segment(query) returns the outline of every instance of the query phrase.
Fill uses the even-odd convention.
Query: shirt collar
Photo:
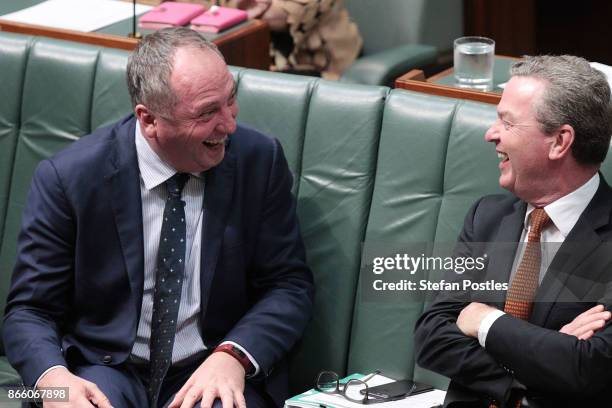
[[[142,133],[138,121],[135,127],[135,142],[140,173],[146,189],[150,190],[160,185],[177,173],[173,167],[161,159],[145,139],[145,137]],[[201,173],[191,173],[194,177],[201,178]]]
[[[561,233],[565,238],[576,224],[580,216],[594,196],[599,186],[600,180],[599,174],[597,172],[593,177],[577,189],[553,202],[544,207],[544,208],[554,225]],[[530,204],[528,204],[524,222],[525,228],[527,228],[530,214],[536,208]]]

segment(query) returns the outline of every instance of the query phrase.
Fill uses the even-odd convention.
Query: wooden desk
[[[251,20],[218,34],[201,33],[203,36],[216,44],[225,57],[228,64],[237,66],[267,70],[269,69],[270,61],[269,53],[270,33],[267,23],[259,20]],[[126,50],[133,50],[139,40],[127,37],[132,28],[131,19],[127,19],[93,32],[83,32],[14,22],[0,19],[0,31],[12,32],[30,35],[43,36]],[[23,0],[19,2],[1,0],[4,4],[0,6],[0,16],[41,2],[41,0]],[[151,30],[140,30],[142,34],[149,34]]]
[[[518,59],[504,56],[496,56],[495,60],[493,80],[493,90],[485,92],[472,89],[456,87],[454,83],[453,68],[448,69],[427,79],[421,70],[413,70],[397,78],[395,82],[395,87],[424,93],[455,98],[471,100],[493,104],[498,104],[501,98],[502,89],[497,86],[509,80],[509,74],[510,66]]]

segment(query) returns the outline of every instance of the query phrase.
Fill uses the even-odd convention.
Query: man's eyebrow
[[[498,109],[497,114],[497,115],[500,119],[504,120],[503,119],[507,120],[512,121],[514,117],[513,116],[510,112],[506,111],[499,111]]]

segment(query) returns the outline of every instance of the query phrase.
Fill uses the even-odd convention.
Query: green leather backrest
[[[463,0],[344,0],[347,9],[351,17],[357,24],[364,40],[363,50],[365,55],[402,45],[411,44],[423,44],[436,46],[440,52],[452,50],[454,39],[463,35]]]
[[[374,173],[379,133],[387,88],[356,86],[320,81],[313,91],[307,120],[298,199],[298,213],[307,250],[308,261],[313,271],[316,286],[315,303],[313,319],[295,357],[291,378],[295,389],[311,385],[318,371],[325,369],[345,373],[356,282],[359,267],[360,243],[363,239],[374,181]]]
[[[295,389],[310,387],[317,373],[323,368],[345,373],[361,239],[364,233],[373,181],[377,145],[387,88],[358,87],[319,81],[306,77],[242,70],[234,73],[238,83],[239,119],[280,139],[295,180],[294,189],[298,199],[298,214],[307,250],[308,262],[313,271],[317,290],[314,316],[303,340],[298,345],[292,358],[291,381]]]
[[[466,210],[478,196],[499,191],[497,163],[493,145],[483,142],[485,129],[495,118],[495,107],[385,88],[343,84],[296,76],[230,68],[238,84],[239,119],[280,139],[294,177],[300,222],[317,289],[314,316],[304,336],[291,357],[291,379],[295,392],[311,386],[317,371],[327,368],[342,373],[380,369],[395,377],[414,377],[443,387],[447,381],[414,365],[412,329],[424,306],[422,299],[409,296],[393,302],[365,300],[359,287],[361,244],[379,241],[395,243],[428,242],[453,243],[461,227]],[[0,166],[0,312],[4,311],[4,301],[15,257],[15,244],[30,179],[37,162],[97,127],[115,121],[132,110],[123,79],[128,53],[64,42],[0,33]],[[603,173],[612,180],[612,158],[604,162]]]
[[[297,193],[301,171],[301,159],[312,87],[315,82],[312,77],[288,75],[280,75],[268,72],[257,72],[234,69],[235,75],[238,85],[238,93],[239,117],[240,121],[250,125],[267,134],[276,137],[281,142],[291,170],[294,176],[294,193]],[[265,94],[265,99],[261,97]]]
[[[3,225],[0,252],[0,314],[3,314],[10,276],[15,260],[17,236],[20,228],[21,216],[30,182],[35,167],[41,159],[48,157],[78,138],[104,123],[110,123],[131,111],[124,80],[127,53],[61,41],[36,39],[8,33],[0,33],[0,64],[11,65],[2,73],[9,73],[8,77],[3,75],[0,84],[4,96],[0,106],[0,113],[11,126],[7,136],[0,143],[6,143],[7,148],[0,151],[2,171],[0,175],[0,191],[9,191],[8,198],[1,200],[5,209],[1,221]],[[11,108],[18,113],[9,114],[9,101],[16,106]]]
[[[91,112],[90,129],[93,130],[103,126],[109,125],[132,111],[132,106],[126,84],[125,73],[125,68],[127,63],[128,53],[124,51],[109,49],[103,49],[99,54],[95,71],[95,80],[93,86],[93,97],[91,105]]]
[[[17,133],[19,129],[21,103],[23,80],[29,47],[31,38],[23,36],[4,35],[0,40],[2,44],[0,56],[0,95],[4,95],[0,100],[0,246],[1,246],[10,185],[10,181],[17,140]],[[2,290],[0,284],[0,299],[5,294]]]
[[[384,247],[413,242],[432,242],[435,236],[437,218],[443,195],[444,161],[438,158],[444,158],[456,108],[456,101],[400,91],[393,91],[387,101],[378,152],[376,179],[365,240],[366,246],[381,243]],[[360,279],[360,287],[356,294],[349,360],[349,372],[370,372],[381,368],[386,375],[398,378],[412,378],[414,365],[412,332],[414,323],[422,311],[422,304],[412,293],[403,293],[400,302],[384,294],[365,300],[362,295],[364,288]]]

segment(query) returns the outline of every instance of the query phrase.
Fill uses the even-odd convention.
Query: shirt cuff
[[[225,341],[220,344],[230,344],[236,347],[242,351],[249,359],[250,361],[253,365],[255,369],[255,372],[251,375],[247,376],[247,378],[251,378],[255,376],[259,373],[260,369],[260,368],[257,362],[252,356],[249,352],[240,345],[232,341]]]
[[[478,341],[480,345],[484,348],[486,343],[486,339],[489,331],[494,322],[500,317],[506,313],[500,310],[495,310],[488,313],[482,320],[478,329]]]
[[[46,370],[40,375],[35,383],[34,388],[36,389],[41,378],[49,372],[55,369],[59,368],[63,368],[67,369],[65,366],[61,365],[57,365],[49,367],[47,370]]]

